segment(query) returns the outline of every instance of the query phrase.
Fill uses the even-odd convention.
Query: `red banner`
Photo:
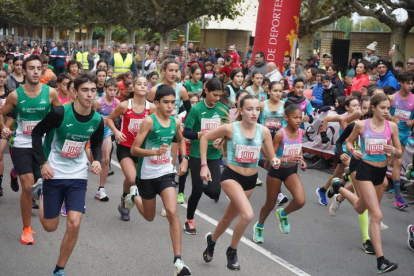
[[[283,59],[284,55],[289,55],[293,56],[293,50],[296,49],[297,43],[301,0],[260,0],[259,5],[253,53],[260,51],[264,52],[266,62],[275,62],[281,71],[283,67]]]

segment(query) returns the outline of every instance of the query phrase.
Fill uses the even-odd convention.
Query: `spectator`
[[[215,55],[217,61],[219,58],[222,58],[222,55],[219,48],[216,48],[215,51]]]
[[[215,74],[214,69],[213,71],[213,66],[212,62],[209,61],[205,63],[205,72],[203,74],[203,78],[202,76],[203,82],[204,82],[211,79],[216,77]]]
[[[356,58],[351,58],[351,59],[348,66],[346,73],[346,76],[352,79],[354,78],[356,74],[357,60]]]
[[[364,59],[368,61],[368,62],[372,64],[377,62],[379,58],[375,53],[377,44],[379,44],[375,41],[369,45],[367,46],[365,51],[366,55],[365,54]]]
[[[172,55],[179,56],[180,54],[180,44],[176,44],[176,46],[171,52]]]
[[[354,78],[353,79],[347,76],[345,77],[345,81],[348,85],[347,90],[346,88],[345,94],[347,97],[350,96],[351,91],[359,91],[361,92],[362,87],[370,85],[369,84],[369,78],[367,74],[368,69],[368,65],[366,61],[360,61],[356,67],[356,74]]]
[[[195,51],[191,50],[191,51],[189,50],[190,55],[190,59],[188,63],[187,61],[187,67],[190,68],[195,64],[197,64],[200,68],[203,73],[205,71],[204,66],[202,63],[202,62],[196,60],[197,56]]]
[[[62,57],[59,57],[55,58],[55,62],[53,65],[55,68],[55,73],[58,75],[63,72],[64,72],[65,68],[65,62],[67,54],[68,53],[64,52],[62,48],[63,48],[61,44],[59,44],[55,53],[55,55],[60,56]]]
[[[26,53],[28,48],[29,48],[28,43],[28,42],[25,38],[22,42],[20,49],[20,53]]]
[[[399,61],[396,62],[394,68],[395,66],[395,70],[399,71],[398,72],[402,70],[403,70],[404,65],[403,62]]]
[[[267,62],[266,68],[267,74],[265,75],[268,79],[269,77],[270,82],[276,81],[279,82],[283,77],[279,71],[275,63],[273,62],[269,62],[268,64]]]
[[[334,64],[333,64],[328,67],[327,68],[326,73],[331,79],[332,83],[334,83],[339,90],[342,95],[344,95],[344,86],[338,75],[339,70],[340,71],[338,66]]]
[[[410,57],[407,62],[406,64],[407,66],[407,71],[409,71],[413,73],[414,75],[414,57]]]
[[[231,56],[233,61],[234,64],[235,62],[235,64],[239,65],[240,61],[240,57],[236,50],[234,45],[230,45],[229,48],[227,55],[227,56]]]
[[[131,71],[136,78],[137,74],[135,63],[131,54],[127,52],[127,45],[125,44],[121,44],[120,47],[120,52],[115,54],[111,60],[110,61],[109,65],[114,67],[114,77],[117,77],[118,74],[123,73],[130,71]]]
[[[225,74],[228,77],[230,77],[231,72],[234,68],[238,68],[233,61],[231,56],[227,56],[225,60],[225,63],[221,70],[221,73]]]
[[[250,68],[249,73],[250,75],[253,71],[257,70],[260,72],[264,75],[266,75],[267,74],[266,65],[267,64],[264,58],[266,58],[265,57],[263,52],[256,52],[255,55],[255,61],[254,65]]]
[[[285,55],[283,59],[283,77],[290,76],[290,65],[292,61],[292,57],[289,55]]]
[[[322,94],[323,102],[323,106],[330,106],[334,107],[337,97],[343,95],[339,90],[336,85],[331,82],[331,77],[327,75],[323,75],[322,77],[321,75],[321,81],[324,89]]]
[[[321,106],[323,105],[323,94],[324,88],[322,84],[321,77],[325,75],[326,72],[322,69],[318,69],[316,77],[316,79],[318,83],[316,86],[314,86],[312,93],[311,102],[314,107]]]
[[[100,51],[99,56],[100,54],[100,59],[106,61],[109,65],[109,63],[111,59],[112,54],[111,50],[111,46],[107,45],[109,46],[106,46]]]
[[[211,61],[207,54],[207,51],[204,50],[202,51],[201,52],[199,61],[203,64],[204,68],[206,63],[207,62],[211,62]]]
[[[290,92],[291,88],[287,79],[285,78],[281,79],[279,82],[282,86],[283,87],[283,91],[281,92],[288,94]]]
[[[388,62],[385,60],[378,60],[377,64],[377,68],[379,77],[379,79],[376,84],[380,87],[389,86],[393,86],[397,91],[401,88],[397,80],[394,75],[388,68]]]
[[[318,69],[319,68],[312,67],[305,70],[305,90],[309,89],[312,90],[318,83],[317,78],[316,80]],[[312,95],[312,92],[311,93]]]
[[[306,63],[305,68],[317,68],[316,64],[315,63],[314,57],[313,56],[309,56],[306,58],[307,64]]]
[[[164,55],[169,55],[170,54],[169,47],[168,46],[164,46],[163,51],[163,55],[166,56]]]

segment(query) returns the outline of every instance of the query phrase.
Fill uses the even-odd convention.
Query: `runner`
[[[78,63],[74,58],[67,63],[67,72],[72,79],[73,81],[79,73],[79,70]]]
[[[39,182],[31,188],[33,198],[40,199],[40,206],[39,215],[40,221],[45,231],[52,232],[57,229],[59,222],[59,215],[62,204],[66,203],[67,213],[66,231],[60,249],[60,253],[52,275],[65,275],[64,269],[75,246],[78,238],[82,216],[85,212],[85,200],[87,184],[88,164],[85,149],[86,141],[91,140],[91,148],[94,158],[90,171],[95,174],[99,174],[101,170],[100,160],[101,156],[101,147],[104,125],[103,120],[99,114],[92,109],[93,102],[96,92],[96,77],[92,74],[81,74],[74,80],[77,97],[76,102],[54,108],[34,129],[32,135],[34,156],[41,169],[41,173],[44,180],[43,184]],[[42,136],[46,133],[52,136],[44,141],[49,141],[44,152],[42,146]]]
[[[305,204],[305,193],[303,185],[297,173],[298,164],[301,164],[301,170],[305,171],[307,166],[302,155],[302,142],[306,132],[300,128],[302,121],[302,113],[299,106],[288,100],[284,106],[284,117],[287,123],[287,126],[278,131],[273,141],[273,147],[277,157],[281,159],[281,164],[278,170],[272,167],[269,170],[266,182],[267,186],[267,195],[266,202],[260,212],[259,220],[254,226],[253,241],[257,243],[264,243],[264,223],[270,213],[273,209],[277,200],[277,196],[280,191],[282,182],[291,193],[293,198],[286,208],[280,208],[276,210],[276,217],[279,223],[279,227],[282,233],[286,234],[290,234],[290,225],[288,219],[288,215],[302,208]]]
[[[213,257],[214,248],[218,239],[226,230],[237,216],[240,216],[236,224],[232,237],[232,241],[226,252],[227,258],[227,268],[234,270],[240,270],[237,255],[237,248],[241,238],[246,228],[254,217],[254,213],[251,205],[249,199],[256,185],[256,180],[258,176],[258,165],[262,144],[267,153],[268,159],[272,164],[273,168],[277,169],[280,164],[280,160],[276,158],[272,145],[272,139],[269,130],[257,123],[260,113],[260,101],[253,95],[249,95],[241,99],[239,108],[240,112],[237,121],[231,124],[224,125],[219,128],[208,133],[201,138],[200,145],[201,167],[200,176],[203,181],[212,181],[213,176],[209,169],[207,155],[209,141],[214,141],[223,137],[227,142],[228,164],[222,173],[220,181],[223,189],[228,197],[230,202],[225,211],[213,234],[207,233],[206,237],[207,243],[207,247],[203,253],[203,257],[206,262],[211,262]]]
[[[34,244],[34,240],[32,235],[34,232],[31,227],[32,196],[30,190],[39,177],[37,173],[40,164],[37,163],[32,146],[31,132],[38,122],[43,119],[53,106],[61,105],[60,101],[55,90],[46,85],[42,85],[39,81],[42,69],[42,60],[40,56],[36,55],[32,55],[23,61],[23,71],[27,82],[9,94],[2,109],[2,114],[7,114],[15,108],[16,116],[15,130],[13,134],[13,145],[11,148],[11,155],[13,163],[19,177],[22,188],[22,191],[20,200],[21,212],[23,223],[23,233],[20,240],[24,244]],[[10,130],[6,126],[2,130],[2,135],[10,135]],[[1,119],[0,124],[4,124]]]
[[[191,79],[185,82],[184,85],[184,86],[188,92],[194,92],[199,94],[202,92],[203,88],[203,84],[200,80],[202,76],[202,72],[200,68],[196,65],[195,65],[191,67],[191,76],[190,74]]]
[[[287,97],[284,101],[290,100],[291,101],[295,104],[299,106],[302,112],[302,118],[303,122],[307,122],[311,124],[312,124],[313,120],[313,115],[312,117],[313,109],[311,104],[310,101],[303,96],[304,90],[304,80],[300,78],[296,78],[293,82],[292,92],[293,95]],[[304,123],[302,123],[300,128],[304,129]]]
[[[389,96],[391,103],[391,109],[390,111],[391,115],[399,119],[398,128],[401,146],[402,146],[402,155],[403,155],[414,121],[413,117],[414,111],[414,97],[412,93],[414,76],[412,72],[406,71],[398,74],[398,79],[401,89],[394,94]],[[392,177],[394,186],[395,196],[394,204],[400,211],[408,206],[401,196],[400,179],[402,164],[402,158],[396,159],[394,155],[393,162]]]
[[[250,92],[250,94],[255,96],[261,101],[259,102],[264,102],[268,97],[267,93],[263,90],[261,86],[262,86],[263,80],[264,77],[260,71],[256,70],[254,70],[251,75],[250,80],[247,87],[246,86],[246,90]]]
[[[95,97],[95,100],[106,97],[105,96],[105,88],[107,77],[107,73],[105,69],[101,68],[100,68],[96,70],[97,84],[97,93]],[[118,89],[118,86],[117,87]]]
[[[156,209],[156,194],[161,196],[170,226],[170,232],[174,254],[175,275],[191,275],[190,270],[181,259],[181,241],[180,222],[178,213],[175,187],[173,181],[175,176],[173,172],[173,165],[171,161],[171,146],[173,137],[176,136],[178,141],[183,159],[177,174],[182,175],[187,171],[188,163],[188,156],[186,155],[185,142],[180,130],[180,121],[171,116],[176,102],[174,89],[168,85],[160,85],[157,89],[154,100],[157,107],[157,112],[144,119],[138,133],[131,150],[132,155],[138,156],[138,163],[136,184],[131,187],[130,193],[125,200],[128,208],[131,209],[136,205],[138,210],[147,221],[153,221]],[[145,80],[145,88],[147,84]]]
[[[401,158],[402,154],[397,125],[386,120],[389,115],[390,101],[384,93],[375,94],[371,99],[371,107],[367,116],[372,118],[366,120],[357,122],[351,134],[346,143],[347,150],[357,159],[362,159],[356,173],[356,184],[360,192],[359,197],[346,189],[342,188],[338,183],[333,183],[331,189],[334,194],[340,193],[351,203],[356,211],[361,215],[367,208],[371,217],[370,224],[370,229],[372,241],[377,259],[377,265],[378,273],[384,273],[392,271],[398,268],[398,265],[385,259],[383,254],[380,230],[380,223],[382,219],[382,214],[379,202],[382,195],[382,189],[381,185],[386,181],[387,161],[387,157],[392,155],[397,158]],[[355,149],[353,144],[358,138],[360,135],[361,145],[361,151]]]
[[[7,80],[6,85],[9,91],[12,91],[16,89],[21,85],[25,84],[25,78],[23,72],[22,66],[24,58],[23,56],[18,56],[13,58],[13,71],[7,76]]]
[[[242,89],[241,85],[242,85],[244,77],[243,78],[243,73],[241,68],[235,68],[231,70],[230,75],[231,83],[227,85],[224,89],[226,93],[226,97],[222,97],[228,99],[229,103],[228,105],[231,107],[234,105],[237,92]]]
[[[58,97],[62,105],[70,102],[70,96],[67,87],[68,84],[71,80],[70,76],[64,73],[60,73],[57,79],[57,87]]]
[[[220,185],[220,165],[219,160],[221,157],[221,151],[215,147],[213,142],[209,143],[207,155],[207,164],[212,175],[211,180],[204,184],[200,176],[201,165],[200,146],[200,139],[204,135],[220,126],[220,124],[227,121],[228,113],[228,108],[219,101],[223,94],[223,88],[221,82],[217,78],[209,80],[206,84],[204,92],[201,95],[204,99],[192,108],[186,118],[184,133],[184,137],[191,140],[190,151],[190,164],[192,183],[192,192],[189,198],[188,203],[187,215],[184,227],[184,231],[190,235],[197,235],[194,220],[194,215],[200,199],[203,193],[216,201],[219,199],[221,190]]]
[[[156,112],[156,107],[145,99],[147,92],[147,81],[145,77],[137,77],[134,82],[134,94],[133,98],[119,104],[109,116],[106,121],[107,125],[115,135],[115,139],[118,144],[116,152],[118,161],[125,176],[125,179],[123,183],[123,193],[121,197],[121,202],[117,209],[120,212],[122,221],[130,221],[129,210],[125,205],[125,198],[131,189],[129,188],[135,184],[137,158],[131,155],[131,148],[137,133],[143,120],[149,115]],[[120,130],[115,127],[114,120],[119,117],[121,117]]]
[[[103,118],[105,127],[104,128],[102,147],[102,156],[101,165],[102,169],[100,175],[100,180],[98,189],[97,193],[94,198],[105,202],[109,200],[109,198],[105,190],[105,185],[108,174],[109,166],[111,158],[112,144],[112,137],[113,133],[107,124],[107,118],[113,111],[120,102],[115,98],[117,91],[117,81],[113,78],[105,82],[104,89],[103,93],[105,96],[96,100],[95,99],[94,108]],[[99,78],[105,78],[100,70],[104,69],[97,69],[97,76],[98,82],[99,84]]]
[[[48,84],[49,82],[53,80],[57,80],[57,78],[56,76],[51,69],[48,68],[49,60],[49,58],[45,55],[41,55],[42,61],[42,71],[40,79],[40,83],[44,84]]]
[[[7,71],[7,70],[2,67],[0,67],[0,100],[1,98],[0,104],[0,108],[2,108],[5,101],[9,93],[9,91],[6,85]],[[3,196],[3,191],[2,184],[4,169],[4,153],[5,149],[7,146],[7,140],[5,139],[0,139],[0,197]],[[0,119],[3,120],[3,118]]]

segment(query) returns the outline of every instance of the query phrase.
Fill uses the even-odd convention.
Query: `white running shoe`
[[[162,217],[166,217],[167,216],[166,211],[164,207],[162,207],[162,209],[160,213],[160,214]]]
[[[109,201],[109,198],[107,194],[106,193],[104,188],[100,188],[94,198],[101,201],[105,202]]]
[[[336,212],[339,210],[341,203],[337,201],[337,199],[339,195],[340,194],[335,194],[332,199],[332,200],[329,210],[329,214],[333,217],[337,216],[336,215]]]
[[[380,226],[380,230],[388,230],[386,229],[390,228],[381,221]]]
[[[264,181],[262,181],[258,178],[257,177],[256,186],[262,186],[263,182]]]
[[[174,275],[177,276],[184,276],[191,275],[191,272],[188,266],[187,267],[181,259],[177,259],[175,263],[174,262],[175,271]]]
[[[131,209],[135,206],[135,204],[132,200],[132,196],[138,196],[138,189],[136,185],[132,185],[130,189],[130,193],[126,196],[124,200],[126,208]]]
[[[277,205],[279,206],[283,206],[286,202],[287,204],[288,200],[287,196],[286,196],[281,193],[279,193],[278,196],[277,201]]]

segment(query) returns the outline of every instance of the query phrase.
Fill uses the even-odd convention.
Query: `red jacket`
[[[226,56],[231,56],[233,61],[234,64],[235,62],[238,66],[240,63],[240,57],[236,51],[235,51],[231,53],[227,53]]]
[[[364,86],[368,86],[369,84],[369,79],[368,75],[364,74],[360,75],[356,75],[353,79],[352,86],[348,86],[345,92],[346,97],[350,96],[351,92],[353,91],[357,91],[361,92],[362,87]]]
[[[187,61],[187,66],[191,68],[193,65],[194,64],[198,64],[198,65],[203,73],[205,70],[203,65],[202,62],[198,61],[194,61],[194,62],[189,61],[188,63]]]

